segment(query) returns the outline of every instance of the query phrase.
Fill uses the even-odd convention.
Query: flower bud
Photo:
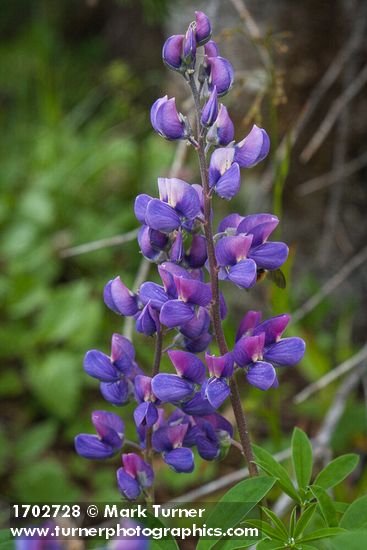
[[[232,142],[234,138],[234,126],[232,121],[229,116],[227,108],[222,104],[220,104],[219,109],[218,116],[215,122],[211,127],[208,132],[206,138],[208,143],[213,143],[211,144],[225,146]]]
[[[196,60],[196,47],[195,32],[192,24],[190,24],[187,30],[183,43],[183,60],[185,64],[187,69],[192,70],[194,69]]]
[[[210,96],[203,109],[201,118],[201,122],[203,126],[209,127],[213,125],[216,120],[218,116],[218,109],[217,90],[215,85]]]
[[[163,98],[159,98],[153,105],[151,109],[151,122],[154,130],[166,139],[170,140],[185,139],[187,135],[185,120],[182,114],[178,113],[175,102],[175,98],[168,99],[168,96],[164,96]]]
[[[223,96],[229,91],[233,84],[234,78],[234,73],[233,68],[230,62],[226,59],[222,57],[219,56],[215,57],[207,57],[206,62],[206,70],[208,77],[208,85],[210,92],[216,85],[218,96]]]
[[[184,39],[184,35],[173,35],[167,39],[163,47],[162,54],[163,60],[166,65],[172,70],[181,71],[183,68],[182,57],[183,43]]]
[[[211,36],[211,24],[209,19],[204,13],[200,11],[195,11],[196,21],[196,42],[198,46],[201,46],[208,42]]]

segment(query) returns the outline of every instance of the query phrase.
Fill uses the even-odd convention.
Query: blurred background
[[[74,454],[73,439],[78,432],[91,432],[90,411],[107,407],[99,395],[98,384],[82,372],[83,354],[92,347],[108,352],[112,331],[122,331],[121,320],[105,308],[101,295],[105,282],[119,274],[128,286],[136,287],[136,276],[144,270],[135,239],[120,237],[138,227],[133,212],[134,196],[142,192],[156,194],[156,177],[170,174],[172,162],[182,178],[192,183],[198,180],[198,170],[192,153],[153,134],[148,113],[153,100],[167,93],[176,96],[181,109],[189,93],[183,80],[162,66],[161,49],[166,35],[184,32],[196,9],[203,9],[213,20],[214,37],[237,71],[234,90],[224,99],[236,124],[236,140],[243,139],[255,121],[271,134],[271,156],[259,167],[243,174],[242,192],[230,204],[216,201],[217,218],[233,210],[243,214],[270,210],[282,218],[277,237],[289,243],[291,252],[284,270],[288,285],[283,291],[267,280],[251,293],[224,287],[232,313],[224,326],[231,343],[240,317],[249,309],[262,308],[266,316],[292,311],[295,319],[287,333],[305,337],[308,353],[299,367],[282,372],[279,391],[260,392],[240,381],[253,439],[275,453],[288,447],[294,424],[303,428],[312,437],[319,435],[329,418],[326,446],[328,453],[357,452],[362,457],[358,472],[338,490],[337,500],[353,498],[367,489],[365,464],[367,455],[366,414],[367,395],[366,298],[367,131],[366,56],[367,4],[361,0],[246,0],[203,1],[177,0],[2,0],[0,28],[0,165],[1,197],[0,352],[1,362],[0,491],[3,501],[116,500],[115,474],[119,458],[101,463],[88,462]],[[172,499],[206,482],[234,471],[243,465],[239,451],[233,448],[223,463],[200,462],[191,476],[173,474],[157,460],[159,500]],[[138,362],[148,372],[153,358],[150,339],[135,337]],[[332,371],[340,376],[303,400],[299,392]],[[130,440],[135,437],[130,405],[121,410]],[[101,239],[108,240],[91,247],[74,248]],[[231,410],[222,410],[231,419]]]

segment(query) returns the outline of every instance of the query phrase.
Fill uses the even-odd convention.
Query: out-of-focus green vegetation
[[[98,393],[98,383],[87,378],[81,367],[86,349],[97,348],[108,351],[110,334],[121,329],[121,321],[105,309],[101,297],[104,283],[119,273],[127,284],[132,284],[141,259],[136,242],[67,259],[60,258],[60,251],[70,246],[119,234],[136,227],[132,204],[137,192],[155,193],[156,175],[167,173],[175,148],[152,134],[147,110],[162,87],[164,68],[160,67],[161,29],[154,27],[158,39],[150,47],[155,50],[156,64],[143,70],[145,51],[132,61],[128,55],[114,55],[98,25],[99,14],[87,22],[72,16],[73,2],[9,0],[4,3],[0,49],[1,84],[0,89],[0,163],[1,185],[0,219],[2,240],[0,244],[1,266],[0,390],[2,423],[0,429],[0,460],[1,492],[7,500],[71,500],[84,497],[116,500],[115,463],[89,463],[75,455],[72,444],[75,433],[91,431],[90,412],[107,406]],[[326,300],[289,333],[302,333],[307,341],[307,355],[299,370],[281,378],[281,391],[264,394],[246,386],[246,405],[254,435],[273,452],[289,444],[291,428],[296,422],[313,435],[334,395],[335,385],[297,408],[291,404],[292,397],[305,382],[314,380],[355,351],[351,336],[351,318],[356,304],[349,301],[339,308],[343,312],[324,323],[333,307],[333,298]],[[320,285],[306,270],[298,269],[297,280],[293,275],[294,251],[284,269],[288,280],[287,290],[280,290],[265,281],[259,295],[270,300],[269,314],[293,310]],[[224,465],[198,463],[194,475],[178,476],[166,468],[159,469],[161,498],[171,497],[222,472],[238,468],[241,458],[234,448]],[[351,400],[332,444],[337,452],[352,450],[366,452],[364,404]],[[276,181],[273,203],[280,213],[289,158],[274,170]],[[247,295],[238,303],[238,294],[225,329],[231,342],[239,318],[245,312]],[[142,367],[150,367],[151,343],[140,338],[136,349]],[[145,16],[138,25],[157,25],[151,2],[145,2]],[[127,424],[127,437],[134,439],[130,405],[122,410]],[[120,2],[134,26],[134,3]],[[243,195],[230,207],[243,210]],[[160,15],[165,12],[165,2],[158,2]],[[363,477],[355,492],[359,492],[367,482]]]

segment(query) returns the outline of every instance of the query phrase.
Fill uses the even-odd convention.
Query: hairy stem
[[[160,366],[162,354],[163,344],[163,334],[162,327],[161,324],[157,330],[155,348],[155,353],[153,366],[151,374],[152,378],[159,373]],[[144,457],[147,463],[152,464],[153,455],[152,440],[152,428],[148,428],[146,435],[146,447],[144,453]],[[154,503],[154,483],[146,492],[146,504],[149,506]]]
[[[223,355],[228,352],[228,348],[222,325],[220,311],[220,299],[218,275],[218,268],[216,260],[211,217],[212,203],[205,149],[205,135],[200,130],[201,109],[200,102],[200,95],[197,88],[194,76],[189,74],[189,82],[194,101],[197,129],[197,140],[198,144],[196,148],[198,156],[203,189],[204,205],[204,232],[206,238],[212,297],[211,308],[211,314],[215,336],[220,352]],[[229,381],[230,393],[230,398],[238,429],[243,452],[247,462],[250,476],[254,476],[258,474],[257,468],[253,461],[255,460],[252,452],[251,443],[244,412],[242,406],[238,386],[234,376]]]

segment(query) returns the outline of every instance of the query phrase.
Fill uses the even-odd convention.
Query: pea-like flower
[[[239,168],[249,168],[254,166],[265,158],[269,151],[270,143],[269,138],[265,130],[254,125],[251,131],[242,141],[237,144],[223,148],[216,149],[211,156],[209,168],[209,185],[223,198],[230,199],[238,193],[240,186],[240,177]]]
[[[186,399],[191,396],[194,392],[196,385],[201,385],[205,379],[205,366],[197,356],[192,353],[180,350],[170,350],[168,355],[177,373],[177,374],[158,373],[152,380],[152,389],[156,397],[162,402],[177,403]]]
[[[290,320],[290,315],[286,314],[279,315],[259,323],[261,314],[257,312],[249,312],[241,322],[241,327],[237,335],[238,339],[233,350],[233,357],[238,366],[245,368],[247,372],[246,376],[249,383],[262,390],[266,390],[272,387],[278,387],[278,382],[275,367],[292,366],[298,363],[302,358],[305,352],[305,345],[304,340],[298,337],[280,338]]]
[[[186,70],[192,71],[195,67],[196,59],[196,44],[195,27],[195,23],[191,23],[188,28],[185,36],[183,42],[183,61],[186,67]]]
[[[216,86],[214,86],[209,98],[203,108],[201,118],[201,122],[203,126],[208,127],[212,126],[217,119],[218,115],[218,96]]]
[[[151,428],[158,420],[157,400],[152,390],[152,381],[151,377],[141,375],[137,375],[134,382],[135,386],[135,395],[138,405],[134,412],[134,419],[137,426],[143,425]]]
[[[183,446],[183,442],[188,429],[188,424],[180,424],[176,425],[167,425],[160,428],[153,432],[152,441],[153,448],[158,452],[162,453],[163,459],[175,472],[182,473],[189,473],[193,471],[194,467],[194,456],[191,449]]]
[[[122,454],[122,464],[124,465],[117,470],[117,481],[120,492],[129,500],[136,500],[142,492],[143,492],[153,484],[154,474],[151,466],[138,455],[134,453]]]
[[[152,106],[150,116],[152,125],[155,131],[167,140],[173,140],[186,139],[189,135],[186,118],[182,114],[177,111],[175,98],[168,99],[167,95],[156,100]]]
[[[229,116],[227,108],[222,104],[219,105],[218,115],[213,125],[209,129],[207,133],[206,138],[207,142],[216,145],[225,146],[229,144],[233,141],[234,137],[234,126],[232,121]]]
[[[208,79],[208,88],[212,92],[215,86],[218,96],[222,96],[228,93],[233,84],[234,78],[234,73],[232,65],[228,60],[218,55],[211,57],[205,57],[205,68]]]
[[[257,276],[257,269],[255,261],[248,257],[252,241],[252,235],[240,235],[234,236],[225,236],[219,239],[216,245],[215,250],[218,266],[220,267],[218,277],[223,280],[229,280],[241,288],[250,288],[255,285]]]
[[[207,43],[210,39],[212,32],[210,20],[206,15],[206,14],[201,11],[195,11],[195,31],[196,42],[198,46],[202,46]]]
[[[80,434],[75,437],[75,448],[78,454],[83,457],[89,459],[103,459],[111,457],[117,453],[121,448],[123,443],[125,428],[122,419],[117,415],[113,413],[104,411],[94,411],[92,414],[92,422],[98,435],[86,434]]]
[[[252,237],[251,245],[248,251],[248,257],[256,262],[257,268],[263,270],[274,270],[279,268],[286,260],[288,256],[288,246],[282,242],[268,242],[268,238],[277,226],[279,222],[278,218],[271,214],[261,213],[243,217],[238,214],[232,214],[222,220],[218,228],[218,233],[236,234],[238,236],[245,236]]]
[[[233,428],[229,421],[216,412],[209,415],[195,418],[194,419],[196,429],[195,436],[195,443],[197,447],[199,455],[205,460],[211,461],[214,460],[221,460],[226,456],[231,444],[231,439],[233,436]]]
[[[202,394],[210,403],[215,409],[219,408],[229,395],[230,391],[227,380],[233,373],[234,361],[232,353],[229,352],[222,356],[211,355],[208,353],[205,354],[205,361],[209,370],[210,378],[206,380],[202,387]]]

